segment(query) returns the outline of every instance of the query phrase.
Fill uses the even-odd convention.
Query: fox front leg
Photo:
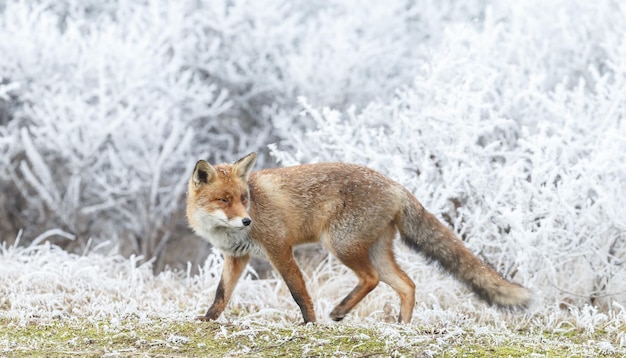
[[[235,287],[249,260],[249,255],[234,257],[236,256],[225,255],[224,260],[224,265],[222,275],[216,291],[215,298],[213,303],[204,316],[199,316],[198,319],[202,321],[216,320],[221,314],[223,312],[231,297]]]
[[[283,247],[275,252],[268,252],[268,256],[273,267],[279,272],[286,284],[294,300],[300,308],[304,323],[315,322],[316,320],[315,314],[312,301],[306,287],[302,273],[296,261],[291,247]]]

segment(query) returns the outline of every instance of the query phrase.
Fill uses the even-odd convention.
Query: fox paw
[[[217,319],[219,315],[211,312],[209,312],[203,316],[197,316],[196,319],[204,322],[216,320]]]
[[[329,315],[331,319],[338,322],[344,319],[347,313],[348,312],[344,312],[344,310],[338,308],[337,306]]]

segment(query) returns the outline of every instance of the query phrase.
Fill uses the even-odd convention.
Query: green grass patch
[[[453,331],[427,329],[412,325],[335,323],[325,323],[306,326],[288,323],[242,320],[231,323],[201,322],[189,320],[168,320],[131,318],[119,320],[111,318],[103,320],[69,318],[49,321],[31,320],[26,322],[6,319],[0,320],[0,355],[13,356],[69,357],[110,356],[150,356],[211,357],[234,356],[334,356],[363,357],[414,356],[459,357],[526,357],[532,355],[542,357],[581,356],[606,356],[625,355],[626,349],[619,345],[625,334],[625,330],[589,333],[574,330],[565,332],[547,331],[536,332],[505,330],[486,327],[467,330],[459,328]]]

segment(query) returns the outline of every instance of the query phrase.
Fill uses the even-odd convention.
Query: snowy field
[[[450,340],[469,332],[478,337],[495,337],[492,332],[524,332],[536,336],[534,342],[578,335],[579,355],[626,354],[626,2],[605,0],[399,1],[142,1],[0,0],[0,311],[0,323],[9,328],[54,322],[136,320],[140,322],[189,322],[207,310],[217,285],[222,259],[189,231],[184,216],[186,181],[197,158],[228,162],[252,151],[260,152],[258,167],[325,161],[344,161],[368,165],[399,181],[461,237],[469,248],[505,276],[530,288],[536,299],[527,312],[505,312],[486,306],[440,270],[398,244],[398,260],[417,284],[417,302],[411,326],[381,326],[398,315],[398,299],[388,287],[380,285],[340,324],[370,327],[390,338],[395,331],[446,332],[421,353],[440,355]],[[251,267],[220,320],[233,335],[239,327],[288,327],[300,323],[300,313],[283,282],[272,272],[268,277]],[[331,324],[327,315],[356,282],[352,274],[333,259],[301,260],[321,324]],[[9,330],[0,332],[0,348],[9,353],[17,345]],[[411,344],[420,345],[420,334]]]

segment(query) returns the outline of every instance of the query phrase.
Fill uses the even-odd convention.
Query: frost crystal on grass
[[[167,340],[167,342],[180,345],[189,343],[189,338],[187,337],[176,335],[170,335]]]
[[[597,343],[599,351],[603,354],[615,354],[615,349],[611,343],[606,341],[602,341]]]

